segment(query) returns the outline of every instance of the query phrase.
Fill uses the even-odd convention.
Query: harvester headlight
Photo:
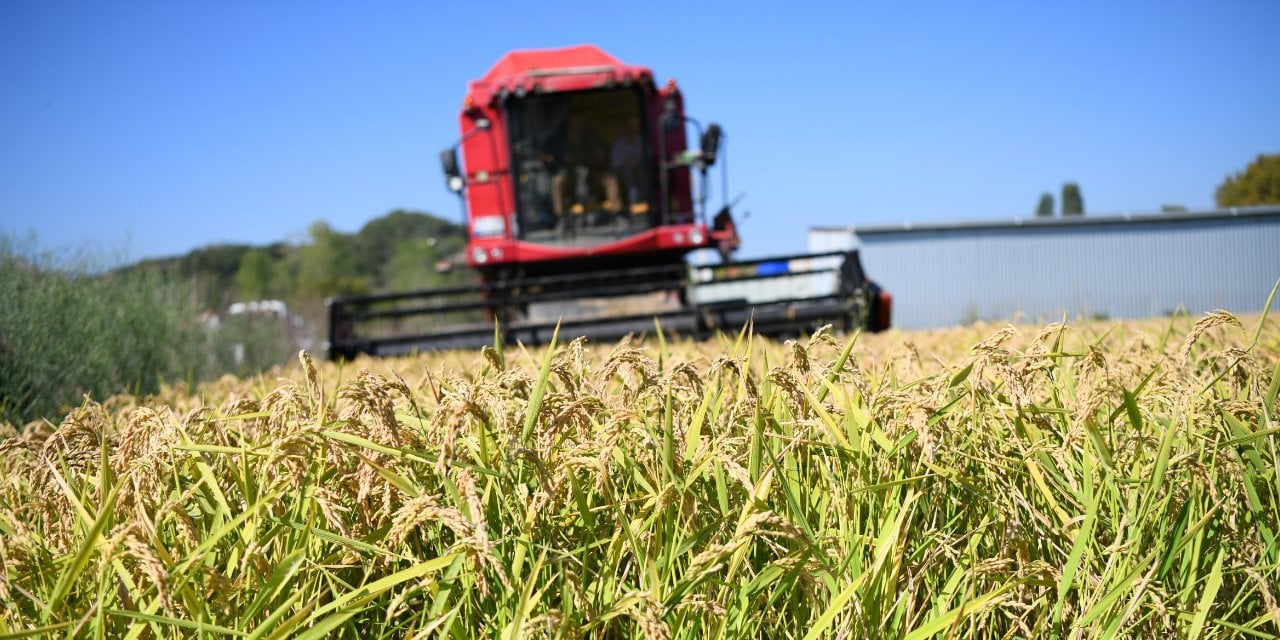
[[[483,248],[477,247],[473,249],[472,254],[473,261],[477,263],[483,263],[487,261],[488,256]]]
[[[684,235],[678,232],[674,234],[673,240],[677,244],[683,244],[684,240]]]
[[[499,247],[494,247],[490,249],[490,255],[496,260],[500,260],[503,255],[503,250]]]
[[[701,245],[704,241],[704,237],[703,232],[699,229],[695,229],[690,231],[689,236],[690,243],[696,245]]]

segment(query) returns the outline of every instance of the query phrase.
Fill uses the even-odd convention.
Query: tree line
[[[1215,205],[1220,208],[1280,204],[1280,154],[1260,154],[1243,170],[1227,176],[1215,191]],[[1084,203],[1079,185],[1074,182],[1066,182],[1061,189],[1061,216],[1084,215]],[[1055,202],[1052,194],[1045,192],[1040,197],[1035,210],[1036,217],[1053,217],[1055,213]],[[1186,212],[1186,206],[1165,204],[1160,207],[1165,212]]]
[[[201,304],[209,311],[225,310],[234,301],[279,299],[300,307],[319,305],[325,297],[451,285],[474,277],[465,269],[445,269],[441,263],[459,262],[466,242],[464,227],[424,213],[396,210],[370,221],[354,233],[342,233],[323,220],[311,223],[305,242],[295,244],[277,243],[262,246],[222,244],[198,248],[180,257],[148,260],[126,267],[125,271],[159,271],[188,281]]]

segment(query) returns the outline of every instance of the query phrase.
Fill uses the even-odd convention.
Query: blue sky
[[[347,233],[398,207],[460,220],[460,206],[439,175],[438,152],[457,138],[457,111],[468,81],[480,76],[507,50],[591,43],[681,83],[690,116],[720,123],[727,133],[730,196],[742,195],[744,256],[802,252],[808,226],[1031,216],[1040,194],[1076,180],[1091,214],[1156,211],[1164,204],[1211,208],[1215,186],[1261,153],[1280,153],[1279,2],[924,3],[731,3],[646,1],[642,3],[189,1],[107,3],[7,0],[0,6],[0,233],[35,234],[39,245],[55,250],[96,246],[131,259],[175,255],[212,242],[263,243],[304,240],[309,223],[320,218]],[[721,202],[719,177],[710,196]]]

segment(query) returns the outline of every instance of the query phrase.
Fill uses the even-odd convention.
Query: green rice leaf
[[[1186,638],[1194,639],[1199,638],[1203,631],[1206,619],[1223,581],[1222,569],[1225,558],[1225,554],[1219,551],[1208,577]]]
[[[543,400],[549,383],[549,377],[560,326],[558,322],[547,348],[537,380],[533,388],[522,431],[521,442],[523,446],[528,446],[534,427],[541,412]]]
[[[171,627],[191,630],[203,634],[212,633],[226,636],[243,637],[247,635],[245,632],[222,626],[159,615],[140,612],[108,608],[106,611],[108,615],[134,619]]]

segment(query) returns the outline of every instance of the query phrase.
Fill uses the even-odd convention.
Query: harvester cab
[[[471,83],[460,112],[460,142],[440,154],[447,186],[462,197],[468,232],[467,261],[489,283],[519,275],[548,275],[587,268],[598,269],[680,263],[688,252],[700,249],[737,247],[733,224],[708,225],[706,209],[706,177],[721,151],[722,128],[714,124],[699,132],[697,147],[689,148],[686,124],[698,125],[684,114],[683,96],[673,79],[659,87],[650,68],[625,64],[595,47],[581,46],[562,49],[512,52],[501,58],[482,78]],[[703,180],[696,186],[691,171]]]

